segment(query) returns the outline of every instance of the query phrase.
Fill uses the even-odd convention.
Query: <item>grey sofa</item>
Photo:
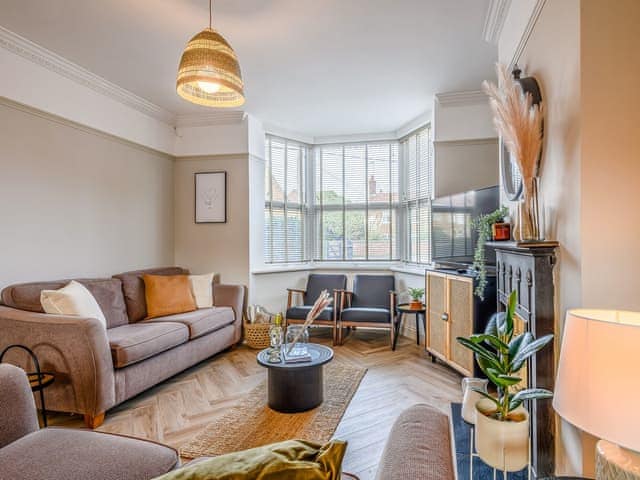
[[[451,442],[449,419],[446,415],[425,404],[417,404],[404,411],[395,422],[389,435],[376,475],[376,480],[452,480],[456,478],[453,462],[453,454]]]
[[[96,432],[58,428],[39,429],[34,400],[24,371],[12,365],[0,363],[0,451],[0,478],[6,479],[73,480],[97,479],[104,480],[147,480],[164,474],[179,466],[179,457],[174,449],[154,442],[117,435]]]
[[[245,286],[212,284],[215,307],[192,312],[145,320],[146,309],[143,273],[161,275],[187,274],[188,270],[178,267],[167,267],[121,273],[110,278],[90,279],[78,279],[95,297],[107,320],[107,330],[103,328],[97,319],[44,314],[40,304],[40,290],[62,288],[69,280],[30,283],[9,286],[0,293],[0,351],[10,344],[21,344],[33,350],[38,357],[42,370],[55,372],[55,383],[46,390],[46,407],[51,410],[83,414],[88,427],[95,428],[101,424],[107,410],[193,365],[241,341],[245,293]],[[29,369],[26,357],[17,352],[7,354],[4,360]]]

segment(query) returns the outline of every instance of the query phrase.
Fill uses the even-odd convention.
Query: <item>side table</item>
[[[30,356],[34,363],[37,372],[27,372],[28,379],[32,392],[39,392],[43,425],[46,429],[48,425],[47,420],[47,414],[44,396],[44,389],[51,385],[55,380],[55,375],[51,372],[42,372],[37,358],[33,351],[24,345],[14,344],[5,348],[0,354],[0,362],[1,364],[5,354],[12,349],[20,349],[25,351]]]
[[[394,343],[393,350],[395,350],[396,345],[400,330],[403,317],[403,314],[415,314],[416,332],[416,339],[417,345],[420,345],[420,336],[419,323],[421,318],[426,333],[426,318],[425,314],[426,310],[424,303],[420,309],[412,308],[411,309],[410,304],[400,304],[396,307],[398,319],[396,319]]]

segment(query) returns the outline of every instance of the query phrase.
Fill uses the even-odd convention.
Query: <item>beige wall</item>
[[[222,283],[233,283],[249,285],[249,163],[247,154],[229,156],[177,158],[175,166],[175,263],[188,268],[194,273],[219,272]],[[227,171],[227,224],[194,224],[194,172]]]
[[[555,268],[556,305],[556,338],[560,339],[564,314],[568,308],[580,306],[582,301],[582,256],[580,216],[581,212],[581,163],[580,126],[581,122],[580,87],[580,0],[551,0],[546,3],[518,63],[527,75],[536,77],[541,85],[545,109],[545,134],[543,150],[541,189],[546,221],[545,229],[546,237],[560,241],[557,264]],[[557,472],[583,472],[583,461],[580,434],[568,424],[558,423]]]
[[[640,253],[632,240],[640,236],[640,212],[637,206],[640,202],[640,136],[637,131],[640,120],[640,96],[636,85],[640,70],[640,58],[635,51],[637,40],[637,25],[640,21],[640,2],[629,0],[606,2],[598,0],[547,0],[518,61],[526,75],[534,75],[541,83],[545,106],[545,138],[542,168],[542,197],[545,208],[547,238],[560,240],[560,247],[555,271],[557,336],[560,340],[566,310],[577,306],[640,310],[640,277],[635,273],[640,261]],[[557,473],[593,476],[596,439],[559,420]]]
[[[14,282],[84,276],[104,276],[130,269],[152,266],[173,264],[173,160],[169,157],[4,100],[0,100],[0,288]]]
[[[581,80],[583,118],[582,127],[582,210],[583,303],[585,307],[595,307],[640,310],[640,276],[638,272],[640,257],[637,241],[640,237],[640,91],[637,84],[640,73],[640,56],[637,51],[640,37],[640,3],[636,0],[617,0],[613,2],[603,2],[599,0],[583,0],[581,20],[582,71]]]

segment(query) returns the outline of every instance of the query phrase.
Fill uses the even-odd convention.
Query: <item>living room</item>
[[[640,416],[635,407],[640,317],[638,254],[632,239],[640,235],[638,203],[640,98],[636,86],[640,59],[635,51],[640,5],[636,0],[355,0],[343,1],[247,0],[65,1],[3,0],[0,6],[0,204],[4,206],[0,239],[0,353],[0,437],[0,478],[361,478],[526,478],[640,478]],[[491,443],[510,434],[480,434],[480,428],[523,427],[513,445]],[[494,402],[482,416],[482,401]]]

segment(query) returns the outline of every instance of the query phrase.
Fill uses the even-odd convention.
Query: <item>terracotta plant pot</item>
[[[514,420],[500,421],[491,417],[490,413],[495,411],[495,405],[489,399],[482,399],[476,403],[476,419],[475,440],[477,452],[482,460],[488,465],[498,470],[512,472],[521,470],[529,464],[529,415],[526,409],[520,407],[512,412]]]
[[[423,305],[421,301],[422,300],[411,300],[410,305],[409,303],[409,308],[412,309],[418,310],[422,309]]]

